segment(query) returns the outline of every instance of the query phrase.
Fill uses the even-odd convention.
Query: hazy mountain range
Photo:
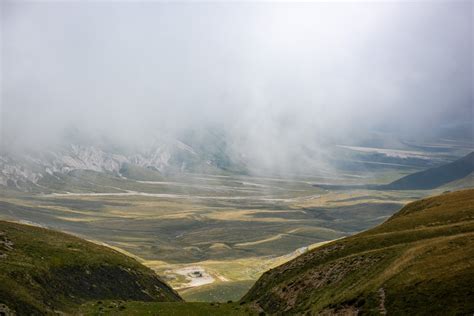
[[[415,171],[431,167],[436,167],[455,160],[469,151],[471,143],[462,141],[442,142],[435,147],[433,145],[390,140],[388,144],[392,149],[381,148],[387,140],[382,141],[380,136],[375,137],[359,146],[328,145],[319,147],[309,144],[297,147],[292,155],[285,153],[286,157],[292,157],[291,163],[279,161],[279,157],[275,155],[275,164],[263,164],[248,151],[240,150],[226,133],[217,129],[204,129],[200,130],[190,130],[177,136],[158,136],[145,143],[124,145],[104,138],[97,139],[81,137],[71,132],[61,143],[27,150],[4,148],[0,151],[0,185],[22,190],[29,190],[33,187],[48,187],[50,182],[58,180],[77,170],[85,170],[116,177],[140,180],[161,180],[171,174],[196,173],[213,174],[261,174],[285,176],[305,175],[332,177],[353,172],[384,169]]]
[[[105,173],[120,177],[145,180],[150,179],[158,179],[164,175],[171,173],[196,172],[211,173],[231,172],[242,173],[246,171],[244,165],[226,152],[226,144],[224,139],[218,135],[209,132],[197,138],[195,134],[187,138],[187,143],[175,138],[165,137],[158,137],[152,142],[145,145],[129,146],[114,145],[105,141],[87,140],[74,138],[59,145],[51,146],[41,149],[17,151],[13,150],[0,152],[0,185],[21,189],[29,185],[42,185],[51,178],[56,178],[60,175],[66,175],[73,170],[87,170],[99,173]]]

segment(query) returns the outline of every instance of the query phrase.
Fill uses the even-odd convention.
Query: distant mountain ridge
[[[230,133],[218,128],[187,129],[178,134],[161,134],[147,135],[137,143],[119,139],[86,136],[75,130],[66,133],[54,144],[44,145],[38,144],[30,148],[1,145],[0,152],[0,186],[15,190],[34,192],[49,192],[70,182],[77,183],[77,172],[94,172],[98,178],[114,176],[118,179],[125,179],[148,181],[161,181],[168,176],[179,175],[186,173],[198,173],[218,175],[249,175],[287,177],[308,177],[337,178],[365,172],[369,169],[384,172],[389,169],[399,171],[403,169],[418,170],[424,166],[437,166],[443,162],[450,161],[466,150],[442,143],[443,150],[435,152],[425,152],[413,151],[413,144],[405,145],[400,142],[392,149],[373,147],[384,142],[374,142],[372,147],[358,147],[333,144],[320,145],[310,140],[303,146],[285,150],[285,143],[276,142],[271,144],[250,145],[244,140],[234,139]],[[274,154],[272,150],[284,151],[281,156]]]
[[[474,170],[474,152],[471,153],[453,162],[436,168],[432,168],[409,175],[408,175],[389,184],[384,186],[380,186],[381,189],[404,190],[433,189],[453,181],[461,179],[471,174]]]
[[[450,183],[457,180],[463,179],[467,177],[472,177],[472,173],[474,172],[474,152],[472,152],[467,155],[453,162],[437,167],[431,168],[405,176],[388,184],[380,185],[340,185],[314,184],[313,186],[329,189],[341,190],[352,189],[386,190],[425,190],[434,189]],[[474,187],[474,179],[472,179],[472,184]]]
[[[133,179],[148,180],[161,180],[163,174],[178,172],[223,173],[227,172],[246,173],[245,164],[231,157],[226,150],[226,144],[223,140],[211,133],[203,133],[206,135],[194,140],[190,135],[187,139],[188,145],[179,139],[169,138],[158,138],[153,143],[134,149],[84,142],[80,142],[33,151],[21,152],[0,152],[0,186],[5,186],[26,191],[35,186],[46,186],[52,180],[65,177],[72,171],[90,171]]]

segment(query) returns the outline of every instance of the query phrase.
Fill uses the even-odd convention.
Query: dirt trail
[[[385,297],[386,299],[385,290],[382,288],[380,288],[378,292],[379,294],[380,299],[379,310],[381,315],[386,315],[387,313],[387,311],[385,307]]]

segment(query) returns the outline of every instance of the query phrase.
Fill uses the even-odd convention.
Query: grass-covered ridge
[[[373,314],[441,314],[445,315],[462,314],[472,314],[474,310],[474,291],[471,286],[474,282],[474,190],[464,190],[421,200],[409,204],[383,224],[357,235],[330,243],[265,273],[242,300],[257,311],[264,311],[268,313],[352,313],[361,312]]]
[[[157,277],[155,273],[135,260],[107,247],[95,244],[70,235],[38,227],[8,222],[0,221],[0,302],[7,305],[10,310],[14,310],[18,315],[52,313],[56,311],[71,312],[86,301],[94,300],[115,299],[143,301],[181,301],[179,295]]]

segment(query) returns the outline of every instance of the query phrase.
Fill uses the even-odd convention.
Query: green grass
[[[265,273],[242,300],[270,313],[286,312],[291,313],[307,313],[333,312],[348,313],[356,311],[372,314],[379,314],[386,310],[388,314],[441,314],[445,315],[472,314],[474,310],[473,289],[474,280],[474,190],[465,190],[422,200],[409,204],[387,221],[373,229],[329,244],[310,252]]]
[[[185,290],[184,291],[180,291],[180,295],[188,302],[226,302],[230,300],[234,301],[238,301],[251,287],[255,282],[254,280],[246,280],[242,281],[219,282]]]
[[[0,301],[19,314],[42,314],[57,310],[66,311],[73,307],[92,299],[131,299],[149,301],[177,301],[181,298],[174,291],[158,278],[152,270],[144,266],[134,259],[107,247],[95,244],[70,235],[37,227],[8,222],[0,221]]]
[[[86,304],[82,306],[78,313],[82,315],[127,315],[125,316],[141,315],[198,316],[218,316],[227,315],[231,316],[256,315],[256,313],[245,306],[241,306],[235,303],[191,303],[156,303],[138,302],[116,301],[102,301],[98,303],[96,302]]]

